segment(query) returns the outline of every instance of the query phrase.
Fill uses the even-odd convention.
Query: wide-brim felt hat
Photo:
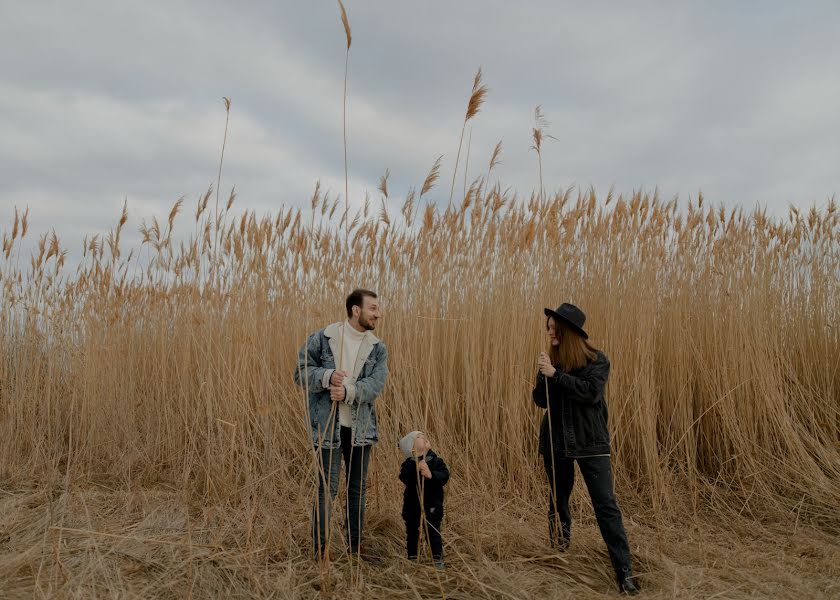
[[[559,322],[563,322],[586,339],[589,337],[583,328],[586,318],[585,313],[575,305],[568,303],[563,303],[555,310],[548,308],[544,308],[545,315],[554,319]]]

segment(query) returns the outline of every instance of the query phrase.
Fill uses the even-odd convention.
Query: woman
[[[573,304],[564,303],[557,310],[545,309],[550,347],[549,353],[541,352],[539,359],[539,370],[532,396],[536,405],[547,410],[541,424],[539,449],[543,457],[549,484],[549,533],[553,545],[562,551],[568,548],[571,532],[570,496],[574,482],[574,464],[576,460],[584,479],[602,536],[607,545],[620,591],[632,595],[638,592],[638,585],[632,574],[629,547],[620,512],[614,494],[610,460],[610,446],[607,409],[604,396],[610,365],[606,355],[592,346],[584,329],[585,314]]]

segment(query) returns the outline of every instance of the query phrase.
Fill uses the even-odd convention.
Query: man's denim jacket
[[[341,342],[341,329],[344,323],[336,322],[309,336],[306,343],[299,351],[297,366],[294,373],[294,382],[308,391],[308,413],[313,445],[317,448],[327,449],[340,447],[340,428],[338,422],[338,406],[331,401],[329,391],[329,380],[335,368]],[[388,373],[387,360],[388,356],[385,344],[368,330],[361,343],[352,373],[343,381],[346,393],[344,402],[350,404],[352,417],[352,442],[355,447],[375,444],[378,440],[375,400],[382,390]]]

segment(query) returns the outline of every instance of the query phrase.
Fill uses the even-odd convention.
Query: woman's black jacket
[[[540,454],[549,455],[553,450],[554,456],[581,457],[610,454],[610,439],[608,425],[608,413],[604,393],[611,365],[605,354],[599,351],[595,360],[588,363],[585,367],[566,373],[558,368],[553,377],[546,377],[538,372],[532,396],[536,405],[542,408],[548,408],[541,423],[539,443]]]

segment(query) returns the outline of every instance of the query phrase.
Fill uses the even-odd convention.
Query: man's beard
[[[366,331],[370,331],[374,330],[375,326],[368,321],[367,319],[360,315],[359,318],[359,323]]]

